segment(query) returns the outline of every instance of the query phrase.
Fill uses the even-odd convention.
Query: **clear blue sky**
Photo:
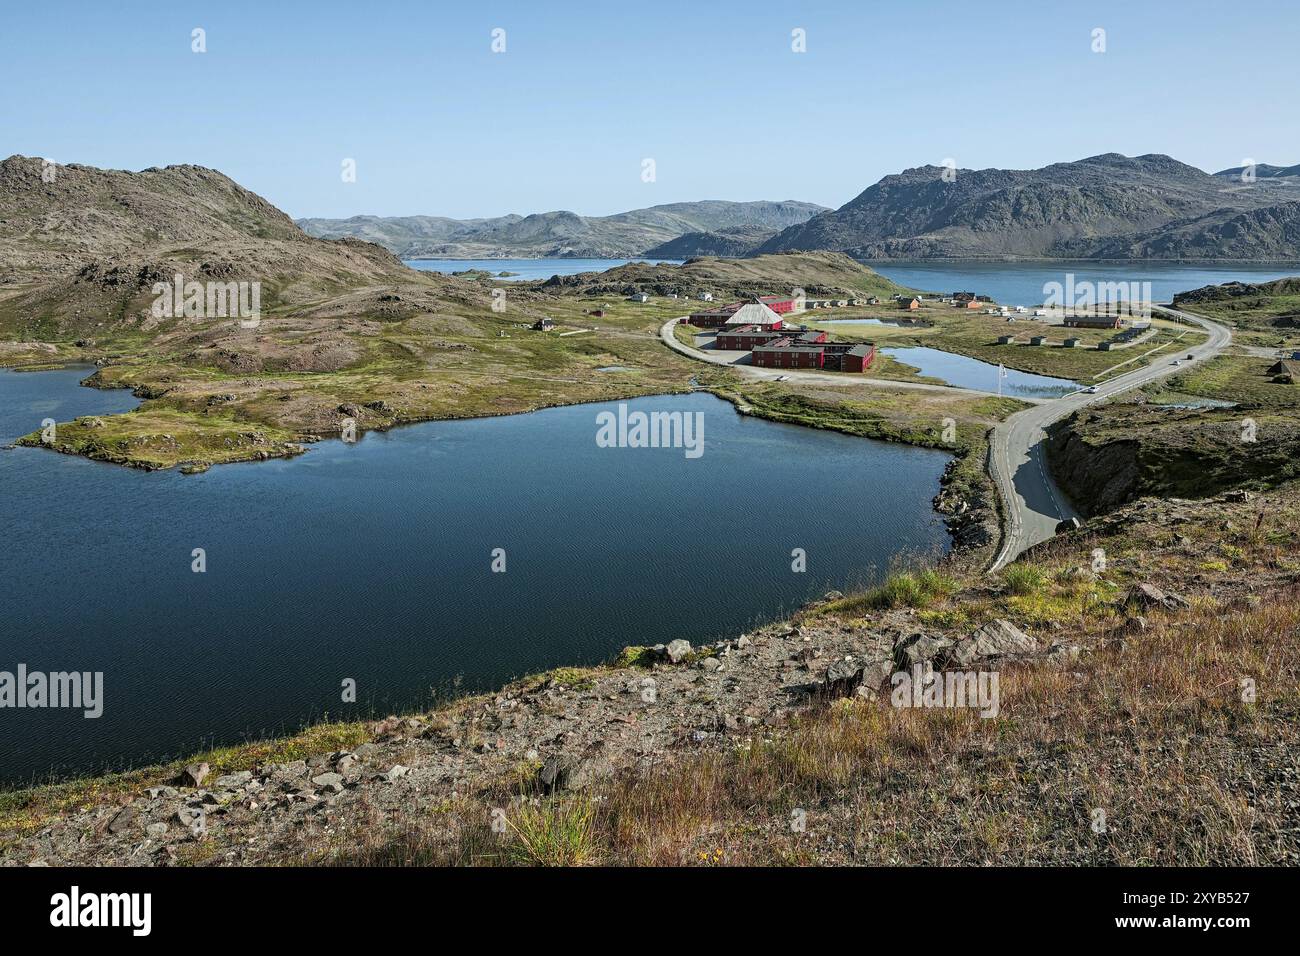
[[[1212,172],[1250,159],[1284,165],[1300,162],[1297,54],[1300,7],[1294,0],[1260,0],[1236,6],[1202,0],[886,2],[867,0],[816,3],[714,0],[626,2],[354,2],[183,2],[7,2],[0,25],[0,157],[16,153],[129,170],[183,162],[215,167],[295,216],[434,214],[461,218],[562,209],[595,215],[667,202],[703,199],[801,199],[838,207],[885,174],[951,157],[962,167],[1033,167],[1105,152],[1163,152]],[[194,27],[206,29],[207,53],[190,52]],[[506,30],[506,53],[491,53],[491,30]],[[790,51],[794,28],[806,29],[807,53]],[[357,182],[341,182],[341,161],[357,161]],[[1107,52],[1093,53],[1091,32],[1105,28]],[[642,182],[642,159],[656,160],[656,182]]]

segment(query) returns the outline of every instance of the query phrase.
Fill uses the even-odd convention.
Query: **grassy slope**
[[[905,599],[928,629],[958,631],[999,616],[1053,631],[1056,638],[1080,643],[1091,650],[1071,666],[1002,667],[1000,719],[984,721],[969,711],[895,709],[874,701],[845,701],[806,713],[789,732],[753,739],[729,751],[691,754],[584,795],[545,798],[523,811],[504,840],[477,822],[456,829],[449,819],[487,819],[480,807],[504,805],[519,792],[519,782],[503,780],[442,817],[417,818],[396,834],[344,834],[325,855],[338,862],[381,864],[652,864],[657,865],[920,864],[1267,865],[1300,860],[1293,807],[1298,787],[1289,771],[1300,736],[1300,595],[1293,586],[1300,569],[1291,554],[1300,535],[1300,492],[1293,486],[1271,497],[1264,525],[1239,520],[1227,535],[1221,527],[1225,506],[1213,505],[1179,530],[1192,544],[1174,544],[1155,509],[1131,512],[1101,530],[1057,541],[1009,568],[998,581],[923,575],[910,587],[891,581],[876,592],[826,606],[816,614],[846,627],[870,627],[873,609]],[[1183,613],[1146,612],[1139,627],[1120,599],[1129,583],[1153,579],[1147,559],[1161,554],[1160,582],[1192,589],[1193,608]],[[1098,546],[1110,555],[1109,567],[1095,580],[1076,570],[1090,564]],[[1262,603],[1241,583],[1254,569],[1259,589],[1275,588]],[[1243,700],[1242,678],[1256,680],[1258,699]],[[1106,832],[1093,830],[1097,808],[1106,811]],[[803,830],[790,827],[795,809],[806,813]]]
[[[1235,340],[1241,344],[1264,347],[1300,347],[1300,278],[1292,277],[1254,285],[1232,283],[1195,290],[1175,296],[1175,304],[1232,326],[1236,331]]]
[[[1189,395],[1270,408],[1293,408],[1300,404],[1300,385],[1272,381],[1266,370],[1274,364],[1275,359],[1235,354],[1227,354],[1172,377],[1167,381],[1169,389]]]

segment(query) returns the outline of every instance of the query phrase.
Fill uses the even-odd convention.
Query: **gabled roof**
[[[757,301],[743,305],[727,319],[726,325],[734,325],[771,324],[782,321],[781,317],[766,305]]]

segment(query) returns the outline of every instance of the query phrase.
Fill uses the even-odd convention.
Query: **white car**
[[[1182,360],[1174,360],[1172,363],[1173,366],[1181,366],[1182,362]]]
[[[1097,386],[1094,385],[1087,388],[1084,391],[1085,394],[1097,394],[1099,390]]]
[[[774,381],[780,382],[789,381],[789,375],[779,375]]]

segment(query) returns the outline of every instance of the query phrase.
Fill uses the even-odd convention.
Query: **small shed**
[[[1010,345],[1016,343],[1016,337],[1013,335],[1003,335],[998,338],[998,345]]]
[[[550,317],[542,317],[533,323],[531,327],[533,330],[544,331],[549,331],[555,329],[555,323]]]
[[[1063,347],[1068,348],[1077,348],[1080,344],[1081,340],[1075,336],[1070,338],[1066,338],[1063,343]]]
[[[1034,346],[1042,346],[1047,344],[1047,337],[1042,335],[1032,336],[1029,343]]]

